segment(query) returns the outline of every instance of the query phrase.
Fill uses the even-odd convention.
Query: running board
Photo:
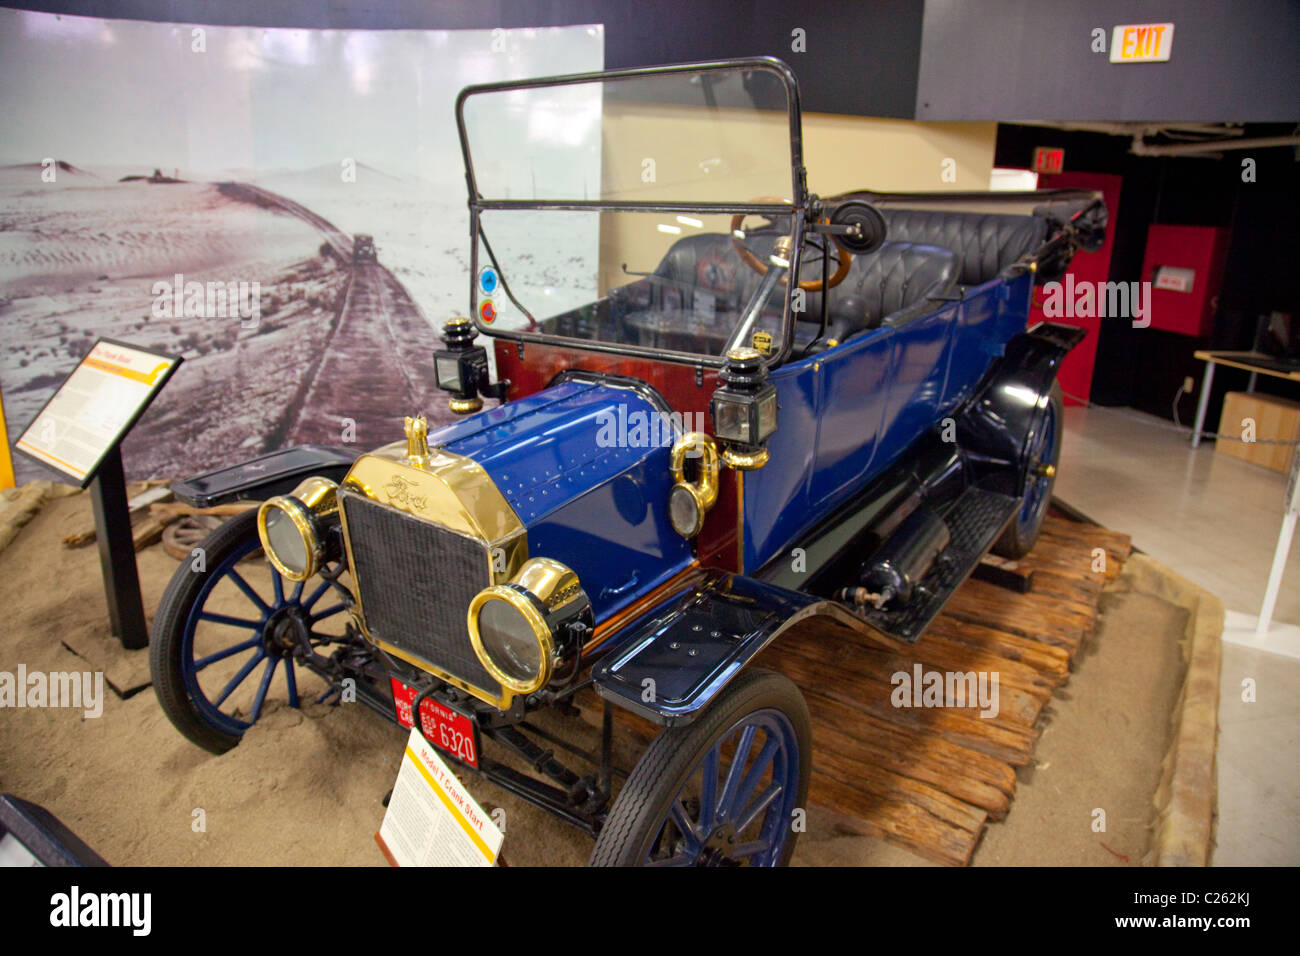
[[[950,532],[950,542],[921,582],[917,595],[911,603],[896,609],[877,610],[869,606],[855,609],[857,614],[878,630],[907,643],[916,642],[953,593],[969,576],[1015,515],[1020,505],[1018,498],[977,488],[967,488],[943,518]]]

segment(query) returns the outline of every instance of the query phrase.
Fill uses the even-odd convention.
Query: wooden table
[[[1273,357],[1258,352],[1244,351],[1218,351],[1196,350],[1193,357],[1207,362],[1199,397],[1192,440],[1192,448],[1199,447],[1208,406],[1215,365],[1223,365],[1248,371],[1252,374],[1246,391],[1253,392],[1259,374],[1296,382],[1300,382],[1300,370],[1283,371],[1261,364],[1261,360],[1276,361]]]

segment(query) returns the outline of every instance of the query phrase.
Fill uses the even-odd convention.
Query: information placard
[[[182,359],[102,337],[60,386],[14,445],[20,452],[75,479],[83,488],[93,479],[103,459],[118,445],[179,365]]]
[[[394,789],[380,830],[375,836],[386,858],[395,866],[492,866],[497,860],[503,836],[490,817],[472,797],[429,743],[413,728],[411,732]]]

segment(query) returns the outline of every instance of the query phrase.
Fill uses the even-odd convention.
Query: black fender
[[[1052,386],[1064,357],[1086,336],[1086,330],[1053,323],[1041,323],[1009,340],[1002,356],[990,369],[972,396],[955,417],[957,441],[974,481],[991,490],[1019,496],[1028,464],[1028,452],[1045,416]]]
[[[340,482],[359,454],[351,449],[314,445],[298,445],[172,483],[171,489],[179,501],[194,507],[204,508],[237,500],[261,500],[291,491],[305,478],[318,475]]]
[[[867,630],[865,623],[834,602],[740,575],[711,570],[618,632],[590,674],[600,697],[663,726],[683,725],[696,719],[752,658],[795,624],[823,615],[856,630]]]

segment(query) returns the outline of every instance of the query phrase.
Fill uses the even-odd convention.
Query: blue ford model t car
[[[1033,283],[1060,274],[1076,251],[1100,243],[1106,212],[1094,195],[1075,193],[814,196],[805,186],[797,84],[784,63],[752,59],[468,87],[456,102],[469,190],[472,318],[451,319],[430,368],[460,419],[432,431],[418,409],[394,410],[394,442],[366,453],[298,447],[176,484],[178,496],[198,506],[247,497],[263,504],[218,528],[171,582],[155,620],[150,651],[161,706],[186,737],[216,753],[234,746],[274,696],[296,707],[308,688],[362,701],[421,732],[450,758],[591,833],[594,864],[784,864],[792,854],[812,763],[809,711],[787,677],[749,665],[762,648],[817,619],[914,642],[987,551],[1018,556],[1032,548],[1050,498],[1063,429],[1057,367],[1083,333],[1049,323],[1026,329]],[[575,696],[592,688],[604,705],[602,751],[573,753],[527,718],[542,707],[573,716]],[[628,774],[611,767],[613,709],[628,709],[663,728]]]

